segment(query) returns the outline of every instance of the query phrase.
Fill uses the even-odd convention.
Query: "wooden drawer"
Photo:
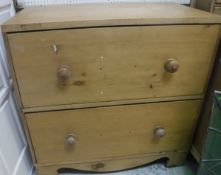
[[[24,107],[50,106],[55,105],[79,103],[98,102],[147,98],[179,96],[194,95],[198,95],[203,93],[207,78],[210,70],[219,30],[219,25],[171,25],[167,26],[146,26],[124,27],[86,28],[78,29],[46,31],[22,33],[12,33],[7,35],[9,42],[12,58],[20,93]],[[175,59],[180,66],[177,72],[173,73],[168,73],[165,69],[165,63],[171,58]],[[57,78],[59,71],[59,76],[62,81]]]
[[[133,155],[141,155],[151,153],[155,153],[180,150],[188,150],[190,146],[193,133],[197,119],[197,113],[199,109],[200,101],[197,100],[182,101],[133,105],[93,108],[50,112],[32,113],[25,115],[38,165],[39,164],[66,162],[84,162],[90,160],[101,160],[107,158],[112,158]],[[163,131],[167,133],[163,136]]]

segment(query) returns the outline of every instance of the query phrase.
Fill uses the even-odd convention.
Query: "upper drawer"
[[[134,99],[202,94],[207,80],[217,42],[219,30],[219,25],[172,25],[168,26],[146,26],[90,28],[21,33],[8,34],[13,63],[22,100],[24,107],[47,106],[65,104]],[[179,69],[174,73],[170,73],[165,70],[165,65],[170,58],[176,60],[168,66],[171,71],[179,65]]]

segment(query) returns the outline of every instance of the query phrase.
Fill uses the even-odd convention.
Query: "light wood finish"
[[[144,165],[148,162],[151,162],[158,159],[162,158],[166,158],[168,159],[167,164],[173,166],[184,162],[187,154],[187,152],[176,152],[172,151],[174,152],[166,152],[155,154],[144,154],[135,156],[135,155],[131,156],[127,156],[118,158],[113,161],[112,159],[107,159],[89,162],[81,163],[65,163],[61,164],[43,165],[36,165],[36,167],[38,175],[57,175],[58,170],[62,169],[63,168],[68,168],[76,170],[92,171],[103,172],[116,171],[133,167]],[[104,166],[100,168],[94,169],[94,165],[98,164],[100,163],[104,164]]]
[[[28,8],[20,12],[13,18],[7,22],[2,26],[4,31],[11,32],[25,31],[36,30],[57,29],[79,27],[105,26],[134,25],[138,25],[177,24],[190,24],[221,23],[221,18],[218,16],[194,9],[193,9],[173,3],[164,3],[138,4],[134,3],[130,4],[120,4],[100,4],[78,5],[43,7]]]
[[[130,105],[110,107],[96,108],[73,110],[50,112],[46,112],[27,114],[25,114],[36,155],[37,163],[43,164],[44,163],[73,162],[83,162],[87,160],[100,159],[107,157],[114,157],[139,154],[170,151],[175,150],[188,150],[191,144],[191,140],[197,119],[197,113],[199,109],[200,101],[198,100],[193,100],[189,101],[169,102],[161,103],[157,103],[138,105]],[[65,139],[68,134],[74,134],[76,137],[76,143],[72,148],[66,147]],[[159,138],[154,135],[154,130],[159,127],[163,127],[165,129],[166,133],[165,137]]]
[[[180,66],[178,61],[175,59],[170,59],[172,58],[168,59],[164,66],[165,70],[169,73],[173,73],[177,72]]]
[[[120,170],[145,164],[166,157],[168,166],[180,165],[184,162],[190,148],[192,137],[200,108],[211,72],[218,43],[220,39],[220,29],[221,17],[177,4],[166,3],[140,4],[134,3],[132,4],[99,4],[30,8],[22,11],[3,25],[3,31],[7,32],[8,50],[11,60],[11,67],[14,74],[14,82],[23,115],[22,119],[28,140],[39,175],[48,175],[57,174],[58,168],[71,168],[98,172]]]
[[[218,35],[220,29],[219,25],[181,25],[177,26],[160,26],[138,27],[97,28],[53,31],[26,33],[8,34],[9,42],[21,96],[24,108],[31,107],[48,106],[78,103],[105,102],[119,100],[133,100],[137,99],[193,95],[200,95],[204,93],[205,86],[211,67],[213,55],[215,51],[217,43]],[[57,69],[64,65],[69,67],[71,74],[68,80],[64,82],[59,81],[57,77]],[[178,61],[180,68],[174,73],[169,73],[163,68],[167,61],[172,58]],[[54,53],[53,48],[53,44],[58,44],[58,53]]]
[[[41,107],[25,108],[23,110],[24,113],[41,112],[50,111],[54,111],[72,109],[80,109],[94,107],[102,107],[115,106],[131,104],[140,104],[158,102],[178,101],[189,100],[204,99],[203,93],[202,95],[186,96],[178,96],[170,97],[152,98],[145,99],[129,100],[122,100],[118,101],[102,102],[91,103],[75,104],[64,105],[54,106],[45,106]]]

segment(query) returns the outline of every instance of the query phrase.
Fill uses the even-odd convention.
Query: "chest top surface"
[[[173,3],[152,3],[148,4],[140,3],[131,3],[125,4],[121,4],[88,4],[61,6],[40,7],[28,8],[23,10],[11,19],[5,23],[2,27],[3,31],[8,32],[33,31],[39,30],[60,29],[82,27],[110,26],[140,25],[152,25],[191,24],[208,24],[221,23],[221,17],[217,15],[211,14],[206,12],[191,8],[181,5]]]

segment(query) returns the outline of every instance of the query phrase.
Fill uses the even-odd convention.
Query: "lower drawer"
[[[33,113],[25,115],[30,133],[31,139],[38,164],[66,162],[81,162],[95,160],[101,160],[107,158],[111,158],[123,156],[138,155],[150,153],[157,153],[167,151],[188,150],[190,146],[193,133],[197,119],[197,114],[200,104],[199,100],[184,101],[130,105],[81,109],[60,111]]]

